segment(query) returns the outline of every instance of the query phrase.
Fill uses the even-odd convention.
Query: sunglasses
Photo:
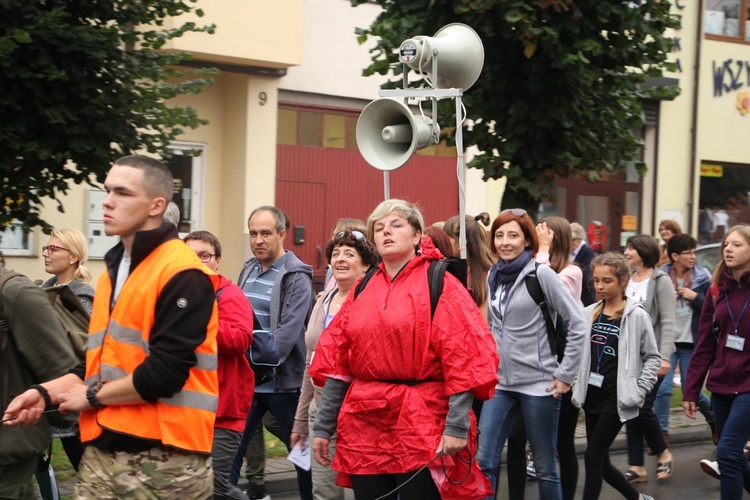
[[[527,211],[523,209],[515,208],[511,209],[506,209],[502,211],[501,211],[500,215],[504,214],[509,212],[519,217],[523,217],[523,216],[527,215]]]
[[[335,235],[338,238],[343,237],[347,232],[352,234],[356,239],[362,240],[366,240],[366,238],[365,234],[358,230],[344,230],[346,231],[341,231]]]
[[[52,254],[59,250],[71,251],[66,248],[60,246],[52,245],[42,246],[42,252],[47,252],[50,254]]]

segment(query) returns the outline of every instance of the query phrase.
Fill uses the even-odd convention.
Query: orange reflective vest
[[[200,263],[194,252],[177,238],[161,244],[133,270],[124,284],[112,311],[108,300],[112,295],[112,284],[108,273],[103,273],[99,280],[90,324],[86,361],[86,383],[90,384],[100,380],[104,383],[126,377],[149,356],[149,341],[155,315],[155,305],[164,287],[177,273],[190,269],[198,269],[205,272],[211,277],[215,292],[219,279]],[[82,412],[80,416],[81,442],[89,442],[101,435],[103,429],[146,439],[159,441],[164,445],[188,451],[211,453],[215,413],[218,402],[217,345],[218,318],[215,300],[214,310],[208,325],[206,339],[196,350],[197,364],[190,369],[188,379],[180,392],[152,403],[114,405]]]

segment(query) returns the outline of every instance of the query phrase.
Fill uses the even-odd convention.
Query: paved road
[[[652,478],[648,482],[636,484],[636,488],[641,492],[651,495],[657,500],[710,500],[719,498],[719,481],[705,474],[698,465],[701,458],[715,458],[715,447],[709,442],[673,446],[673,452],[675,456],[675,472],[670,479],[662,481],[655,480],[655,458],[648,455],[646,463]],[[531,481],[527,482],[526,500],[539,500],[536,482]],[[600,499],[605,500],[623,498],[613,489],[605,483]],[[626,453],[618,452],[611,455],[613,463],[625,470],[627,459]],[[583,486],[583,459],[579,456],[580,475],[576,498],[581,498]],[[286,500],[297,499],[300,497],[293,493],[275,493],[272,500]],[[507,500],[507,492],[503,491],[503,486],[507,486],[507,477],[503,471],[501,490],[497,498],[501,500]],[[347,500],[355,498],[349,489],[347,490]],[[743,499],[750,499],[750,494],[745,493]]]

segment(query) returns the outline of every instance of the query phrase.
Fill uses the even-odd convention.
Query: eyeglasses
[[[52,245],[42,246],[42,253],[47,252],[50,254],[52,254],[59,250],[71,251],[66,248],[60,246]]]
[[[696,255],[696,251],[694,250],[689,250],[691,251],[687,251],[681,252],[678,254],[681,256],[692,256]]]
[[[365,234],[358,230],[344,230],[346,231],[341,231],[335,235],[338,238],[343,237],[348,232],[352,234],[356,239],[362,240],[366,240],[366,238]]]
[[[198,257],[202,263],[206,263],[210,262],[212,258],[216,256],[216,254],[206,253],[208,252],[203,252],[196,255],[198,256]]]
[[[508,209],[501,211],[500,215],[504,214],[508,212],[509,212],[519,217],[523,217],[523,216],[527,215],[527,211],[523,209],[515,208],[511,209]]]

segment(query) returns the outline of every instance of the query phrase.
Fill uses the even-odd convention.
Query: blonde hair
[[[80,280],[89,285],[92,285],[92,277],[87,268],[83,265],[88,257],[88,249],[85,236],[78,230],[74,229],[62,229],[51,232],[51,237],[57,238],[62,244],[77,260],[77,264],[75,274],[75,278]]]
[[[729,229],[722,239],[720,247],[721,257],[718,264],[717,264],[712,277],[712,282],[718,286],[723,278],[727,266],[724,258],[723,251],[726,244],[726,240],[729,235],[734,232],[738,232],[750,245],[750,225],[746,224],[738,224]]]
[[[390,199],[382,202],[377,206],[367,219],[367,236],[369,241],[374,244],[374,226],[376,222],[395,212],[408,221],[414,230],[423,234],[425,225],[422,214],[417,206],[404,200],[396,199]]]
[[[631,275],[631,268],[629,263],[625,256],[619,253],[611,252],[597,255],[591,262],[591,267],[592,273],[597,266],[608,266],[622,287],[623,296]],[[593,310],[592,318],[598,317],[602,312],[605,305],[604,300]],[[624,302],[621,308],[614,313],[612,317],[616,319],[622,317],[626,306],[626,302]]]

